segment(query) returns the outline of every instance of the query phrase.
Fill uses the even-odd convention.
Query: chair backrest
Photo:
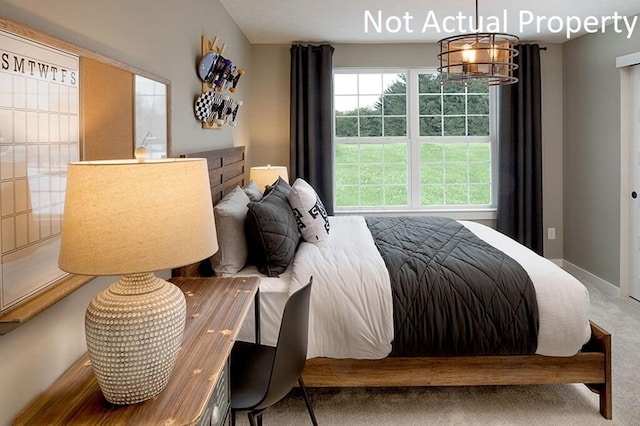
[[[262,402],[255,409],[267,408],[287,395],[296,384],[302,372],[306,360],[308,340],[309,305],[313,276],[304,287],[292,294],[286,302],[282,319],[268,389]]]

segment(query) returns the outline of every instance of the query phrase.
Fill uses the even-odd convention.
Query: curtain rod
[[[548,50],[549,49],[545,46],[539,46],[539,50],[544,51]]]

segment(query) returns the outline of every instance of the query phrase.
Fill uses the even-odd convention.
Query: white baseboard
[[[616,286],[591,273],[591,272],[585,270],[580,267],[575,265],[570,262],[563,259],[552,259],[551,261],[557,264],[582,282],[595,287],[607,294],[613,297],[620,297],[620,289]]]

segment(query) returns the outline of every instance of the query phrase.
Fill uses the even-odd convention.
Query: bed
[[[599,396],[600,412],[607,420],[612,418],[611,359],[611,335],[586,317],[576,332],[569,333],[579,339],[571,343],[574,348],[556,348],[552,341],[541,353],[518,355],[499,355],[443,356],[384,356],[390,349],[365,347],[353,357],[340,351],[345,345],[340,342],[318,347],[311,343],[310,354],[303,375],[307,386],[314,387],[442,386],[457,385],[506,385],[583,383]],[[269,344],[277,335],[279,314],[295,282],[303,282],[314,266],[300,266],[305,251],[313,260],[315,245],[301,245],[296,253],[295,268],[289,267],[277,277],[261,277],[261,331],[263,342]],[[208,158],[213,201],[214,205],[235,188],[245,184],[244,147],[234,147],[225,149],[191,154],[187,156]],[[344,237],[342,242],[358,239],[359,232],[367,232],[361,227],[364,218],[335,217],[331,224],[336,234]],[[530,275],[541,275],[537,280],[543,282],[552,276],[565,274],[560,268],[541,258],[526,259],[526,252],[523,264],[529,263],[527,271]],[[177,276],[211,276],[213,272],[210,261],[206,260],[172,271]],[[470,223],[462,223],[463,227],[489,240],[496,233]],[[515,257],[519,246],[505,237],[509,241],[493,242]],[[389,335],[384,324],[375,327],[370,334]],[[238,273],[247,275],[260,274],[251,266]],[[240,337],[252,337],[253,330],[242,330]],[[356,235],[347,235],[353,228]],[[355,251],[366,250],[356,246]],[[389,315],[388,310],[380,316]],[[541,329],[546,321],[541,320]],[[254,323],[249,318],[247,324]]]

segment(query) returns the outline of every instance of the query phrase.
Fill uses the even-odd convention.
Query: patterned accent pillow
[[[322,202],[313,188],[307,182],[298,177],[291,188],[288,199],[290,205],[294,213],[300,231],[304,240],[311,243],[322,241],[328,238],[330,227],[327,212]]]

